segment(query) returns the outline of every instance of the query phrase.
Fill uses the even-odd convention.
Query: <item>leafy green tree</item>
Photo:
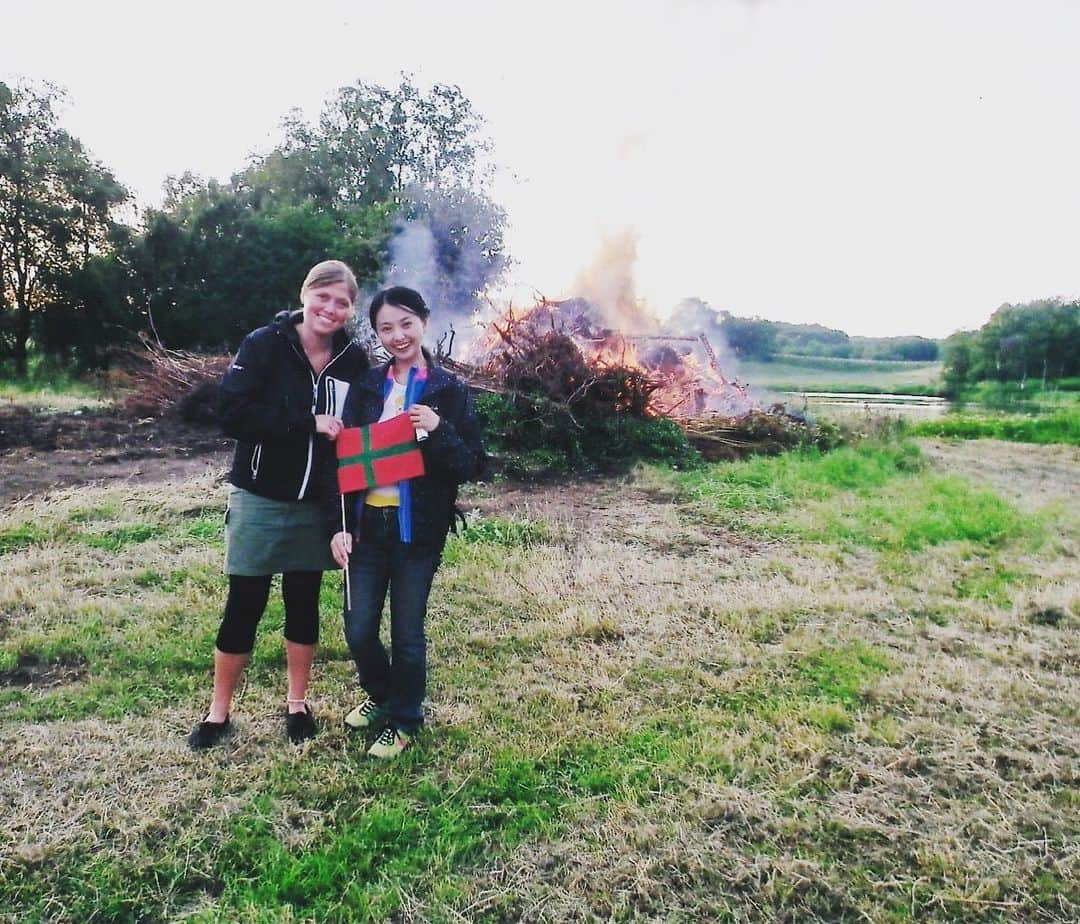
[[[26,375],[29,346],[35,334],[35,320],[47,304],[57,318],[80,309],[80,303],[69,300],[74,291],[67,281],[72,274],[85,271],[95,255],[108,249],[118,230],[111,213],[128,195],[108,170],[91,159],[78,140],[59,127],[56,110],[64,94],[53,85],[0,85],[0,287],[4,294],[0,302],[0,349],[14,360],[16,376]]]
[[[727,343],[739,357],[752,357],[765,360],[771,359],[776,351],[777,339],[777,325],[773,322],[758,318],[747,318],[737,317],[725,312],[721,312],[722,320],[721,329]]]
[[[425,92],[404,75],[397,87],[390,89],[360,82],[340,89],[328,100],[317,122],[309,125],[293,112],[285,122],[285,143],[233,179],[237,186],[255,195],[318,202],[322,207],[340,210],[384,204],[394,210],[393,242],[387,242],[391,263],[386,280],[416,286],[451,316],[468,315],[476,306],[476,296],[503,272],[508,262],[504,244],[505,213],[485,192],[492,173],[489,145],[482,133],[483,122],[459,88],[438,83]]]
[[[42,353],[68,368],[81,372],[107,366],[112,347],[130,344],[139,322],[133,297],[129,247],[130,228],[120,227],[113,248],[91,255],[85,263],[54,281],[51,296],[41,309],[37,335]]]
[[[975,334],[963,330],[948,337],[944,346],[944,367],[942,375],[945,393],[952,397],[958,395],[969,382],[972,372]]]
[[[946,352],[946,380],[962,385],[987,380],[1026,382],[1028,378],[1037,377],[1044,381],[1080,374],[1080,301],[1066,302],[1060,299],[1043,299],[1016,305],[1006,303],[998,308],[983,327],[966,335],[963,341],[950,338]]]
[[[362,281],[376,278],[385,259],[383,247],[390,224],[385,206],[334,212],[320,209],[315,203],[253,205],[247,197],[212,181],[199,188],[193,187],[189,187],[172,212],[156,211],[147,214],[145,229],[134,250],[133,273],[148,333],[170,347],[215,350],[234,349],[246,332],[269,321],[277,310],[299,305],[299,284],[310,265],[330,256],[347,261]]]
[[[1031,376],[1056,377],[1075,375],[1080,369],[1080,302],[1066,303],[1059,299],[1045,299],[1017,305],[1003,304],[978,333],[981,377],[1003,381],[1016,380],[1022,382]]]
[[[283,120],[284,142],[233,178],[236,188],[279,201],[313,201],[324,207],[363,206],[389,201],[401,204],[414,200],[415,190],[480,189],[490,177],[489,146],[481,134],[482,121],[458,87],[438,83],[424,93],[405,75],[394,89],[361,82],[341,88],[328,99],[316,123],[308,125],[295,110]]]
[[[439,85],[424,93],[405,77],[394,90],[361,83],[340,89],[328,100],[318,120],[310,124],[293,112],[285,119],[283,143],[223,184],[188,174],[167,180],[164,207],[148,215],[134,263],[147,326],[170,347],[233,348],[246,331],[267,321],[277,309],[296,304],[298,282],[312,262],[332,256],[349,262],[364,285],[386,280],[414,284],[450,315],[472,312],[477,294],[505,267],[504,214],[485,194],[487,147],[480,133],[480,120],[458,88]]]
[[[842,330],[828,328],[819,324],[796,324],[785,322],[770,322],[775,324],[775,352],[815,356],[850,357],[853,351],[850,336]]]
[[[940,347],[938,341],[920,336],[901,336],[899,337],[851,337],[852,355],[857,358],[877,360],[920,362],[933,362],[940,358]]]

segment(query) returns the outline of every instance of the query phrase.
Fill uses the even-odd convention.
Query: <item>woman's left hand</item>
[[[415,404],[410,407],[408,413],[412,424],[416,430],[424,430],[428,432],[432,432],[438,428],[441,419],[435,411],[428,406],[420,404]]]

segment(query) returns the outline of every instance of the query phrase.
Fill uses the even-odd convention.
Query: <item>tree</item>
[[[901,336],[897,337],[851,337],[852,354],[855,358],[877,360],[920,362],[932,362],[938,360],[940,353],[940,346],[937,341],[919,336]]]
[[[480,190],[490,177],[489,146],[481,133],[482,121],[459,88],[437,83],[425,94],[404,75],[394,90],[362,82],[339,89],[325,104],[317,122],[311,126],[294,110],[283,120],[284,142],[234,177],[235,188],[277,200],[312,201],[323,207],[364,206],[390,201],[400,205],[415,200],[415,190],[462,189]]]
[[[310,125],[294,112],[286,116],[282,143],[222,184],[189,174],[167,180],[164,208],[148,215],[134,264],[147,321],[169,347],[234,347],[247,329],[267,322],[275,310],[295,304],[297,284],[310,264],[333,255],[351,264],[363,285],[390,281],[417,286],[438,309],[436,318],[456,320],[473,313],[478,293],[504,269],[507,260],[503,241],[504,213],[485,193],[487,145],[480,134],[480,120],[458,88],[439,85],[424,93],[405,77],[394,90],[362,83],[340,89],[327,101],[318,120]]]
[[[776,352],[777,334],[777,325],[773,322],[760,318],[751,318],[737,317],[721,311],[722,319],[721,329],[727,343],[739,357],[770,360]]]
[[[952,338],[946,344],[945,379],[960,386],[990,379],[1002,382],[1016,381],[1022,384],[1030,377],[1040,377],[1044,384],[1050,379],[1080,375],[1080,302],[1067,302],[1056,298],[1039,300],[1016,305],[1004,303],[978,331],[965,334],[963,341]]]
[[[94,255],[108,246],[117,228],[110,214],[128,195],[108,170],[90,159],[79,141],[59,127],[56,109],[64,94],[53,85],[0,85],[0,278],[4,295],[0,300],[3,322],[0,326],[0,349],[14,360],[16,376],[26,376],[28,351],[39,310],[48,304],[74,311],[80,306],[59,301],[65,291],[65,280],[73,273],[85,270]]]
[[[944,343],[944,366],[942,375],[945,393],[951,397],[957,396],[969,382],[972,371],[974,332],[963,331],[952,334]]]
[[[775,352],[814,356],[849,357],[853,351],[849,335],[841,330],[828,328],[818,324],[798,324],[786,322],[769,322],[774,325],[775,335]]]
[[[285,120],[285,142],[234,179],[239,189],[249,190],[253,196],[316,202],[321,207],[339,211],[385,204],[395,213],[394,241],[388,243],[389,252],[408,251],[412,262],[409,279],[402,280],[399,266],[393,280],[415,285],[456,316],[472,313],[478,293],[502,273],[508,261],[503,240],[505,213],[485,193],[492,172],[489,145],[482,133],[483,121],[458,87],[438,84],[423,92],[405,75],[395,89],[360,82],[338,90],[326,103],[316,124],[308,125],[294,112]]]
[[[330,255],[347,261],[362,282],[377,278],[385,257],[382,243],[390,231],[386,210],[377,206],[338,213],[321,209],[314,203],[295,204],[268,202],[256,207],[244,196],[211,180],[199,189],[191,187],[173,211],[153,211],[147,214],[144,231],[135,246],[132,264],[136,290],[150,334],[172,348],[234,349],[247,331],[269,322],[276,311],[299,305],[299,285],[309,267]]]

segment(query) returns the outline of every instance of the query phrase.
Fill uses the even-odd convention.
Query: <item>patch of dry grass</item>
[[[324,641],[313,694],[322,733],[299,750],[282,741],[280,612],[268,614],[245,689],[236,704],[237,738],[216,752],[194,756],[182,740],[208,696],[210,648],[224,594],[215,524],[222,491],[209,477],[163,492],[118,487],[77,491],[5,512],[0,533],[30,537],[0,557],[9,581],[0,590],[1,746],[8,758],[0,772],[0,908],[0,920],[166,920],[400,920],[1069,921],[1077,916],[1078,652],[1080,523],[1070,509],[1070,478],[1043,480],[1038,514],[1049,527],[1039,542],[1021,531],[990,548],[973,541],[946,542],[911,551],[845,544],[762,528],[796,516],[823,523],[816,501],[728,517],[707,517],[668,477],[646,469],[630,480],[501,493],[498,486],[469,490],[481,518],[450,546],[431,601],[429,731],[400,763],[373,767],[340,724],[356,692],[334,608],[340,599],[335,577],[326,582]],[[80,673],[37,684],[14,680],[20,656],[78,660]],[[965,455],[942,445],[934,462],[963,476]]]
[[[24,407],[53,412],[68,412],[89,409],[101,409],[112,405],[112,399],[102,396],[87,388],[58,391],[45,387],[41,388],[22,387],[17,384],[5,383],[0,386],[0,407]]]

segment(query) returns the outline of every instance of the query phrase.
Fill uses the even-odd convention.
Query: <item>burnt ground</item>
[[[40,495],[54,489],[115,480],[145,483],[182,479],[211,469],[225,469],[233,443],[214,427],[192,424],[170,415],[157,418],[138,418],[114,409],[51,413],[15,405],[0,408],[0,506]]]

